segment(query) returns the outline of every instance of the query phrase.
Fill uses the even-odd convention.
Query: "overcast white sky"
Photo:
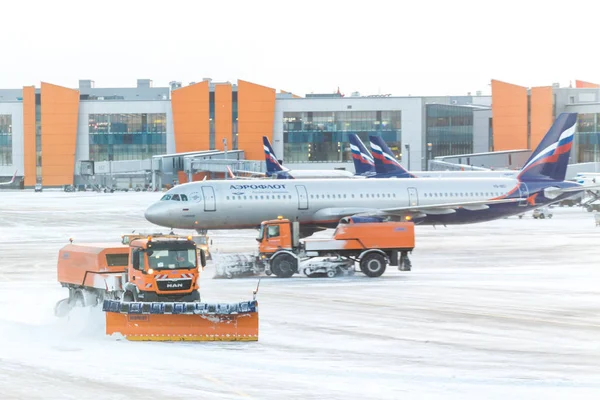
[[[490,79],[498,79],[525,86],[551,85],[555,81],[567,86],[570,80],[580,79],[600,83],[600,1],[480,0],[476,1],[324,0],[256,0],[240,1],[70,0],[6,0],[1,3],[0,48],[0,88],[18,88],[44,81],[75,88],[79,79],[93,79],[98,87],[135,86],[137,78],[151,78],[156,86],[165,86],[173,79],[187,83],[209,77],[217,81],[241,79],[300,94],[332,92],[339,86],[343,93],[410,95],[458,95],[479,90],[490,94]]]

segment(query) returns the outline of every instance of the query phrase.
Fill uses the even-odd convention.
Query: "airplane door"
[[[204,200],[204,211],[216,211],[215,193],[214,192],[213,188],[209,186],[203,186],[202,189]]]
[[[308,197],[306,187],[303,185],[296,185],[296,189],[298,196],[298,209],[300,210],[304,210],[308,209]]]
[[[408,188],[408,205],[411,206],[418,206],[418,193],[416,188]]]
[[[519,186],[520,198],[522,198],[526,199],[529,197],[529,193],[527,185],[525,183],[521,182]],[[528,203],[527,200],[525,200],[519,202],[519,206],[527,206]]]

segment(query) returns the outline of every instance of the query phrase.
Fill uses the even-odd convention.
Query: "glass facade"
[[[89,122],[90,159],[96,161],[140,160],[150,158],[154,155],[166,153],[166,144],[167,122],[165,113],[147,114],[89,114]]]
[[[578,122],[574,142],[576,150],[575,154],[573,156],[577,159],[570,161],[579,163],[584,162],[596,162],[600,161],[599,150],[600,152],[600,114],[594,113],[583,113],[578,115]]]
[[[215,117],[215,92],[211,91],[209,94],[209,148],[212,150],[216,149],[215,144],[215,122],[216,124]]]
[[[426,106],[426,143],[432,144],[430,157],[466,154],[473,152],[473,110],[469,107],[435,104],[430,104]]]
[[[233,139],[232,148],[234,150],[238,150],[238,92],[233,90],[232,95],[232,141]]]
[[[393,150],[401,149],[401,111],[396,111],[349,111],[327,112],[285,112],[283,125],[284,137],[284,152],[285,162],[327,162],[352,161],[348,138],[350,134],[358,134],[366,145],[369,146],[368,135],[380,135]]]
[[[4,115],[0,114],[0,165],[12,165],[13,161],[12,160],[12,115]]]
[[[41,94],[36,92],[35,97],[35,116],[36,120],[35,124],[36,142],[36,182],[41,184],[42,180],[42,142],[41,109]]]

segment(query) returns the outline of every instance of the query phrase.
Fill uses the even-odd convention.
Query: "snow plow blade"
[[[111,335],[115,334],[120,335],[131,341],[258,341],[258,305],[256,300],[237,303],[152,303],[126,302],[111,300],[104,300],[103,309],[106,315],[106,334]]]

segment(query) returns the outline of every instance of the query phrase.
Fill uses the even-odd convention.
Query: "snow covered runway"
[[[143,211],[161,193],[69,193],[46,191],[42,193],[0,191],[0,392],[3,399],[125,399],[133,398],[282,399],[310,398],[337,399],[459,398],[463,399],[600,398],[600,228],[595,228],[592,214],[576,209],[554,208],[554,219],[511,218],[483,224],[443,227],[417,227],[417,246],[412,256],[413,272],[400,272],[391,267],[381,278],[370,279],[359,273],[352,277],[320,278],[262,279],[260,290],[260,330],[258,343],[134,343],[105,337],[103,313],[97,309],[78,310],[65,320],[53,317],[54,303],[67,295],[56,281],[57,251],[72,237],[77,242],[118,241],[123,233],[142,228],[161,231],[144,220]],[[207,266],[201,282],[202,297],[208,301],[238,301],[250,299],[257,279],[212,280],[213,266]],[[255,231],[211,231],[215,249],[247,251],[256,248]]]

